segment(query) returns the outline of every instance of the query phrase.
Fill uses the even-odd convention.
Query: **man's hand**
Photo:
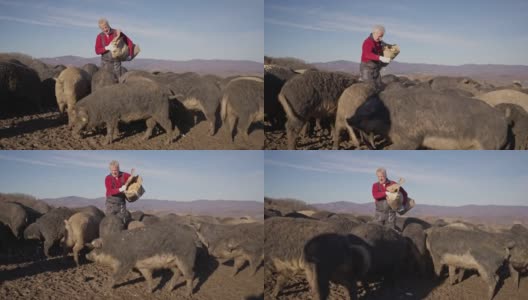
[[[105,50],[112,51],[115,49],[115,46],[112,44],[107,45],[109,46],[105,46]]]
[[[124,185],[119,188],[119,192],[124,192],[126,190],[126,186]]]
[[[130,173],[132,177],[133,175],[134,177],[135,169],[135,168],[132,168]]]
[[[390,63],[391,59],[383,56],[379,56],[379,60],[384,63]]]
[[[131,56],[127,56],[126,61],[131,61],[132,59],[132,57]]]

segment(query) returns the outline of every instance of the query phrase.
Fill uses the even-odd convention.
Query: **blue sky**
[[[385,42],[400,44],[401,52],[396,60],[402,62],[454,65],[475,63],[480,64],[501,64],[528,65],[528,56],[524,55],[522,49],[528,49],[528,35],[524,32],[528,25],[528,0],[471,0],[457,1],[453,0],[433,1],[403,0],[354,1],[336,0],[319,1],[313,0],[265,0],[265,54],[278,57],[290,56],[304,59],[310,62],[321,62],[344,59],[359,62],[361,54],[361,47],[364,40],[370,33],[373,25],[382,24],[386,27]]]
[[[263,58],[264,40],[263,18],[264,0],[198,0],[158,1],[136,0],[53,0],[0,0],[0,52],[21,52],[36,57],[51,57],[69,55],[88,57],[96,56],[94,48],[96,36],[100,31],[97,23],[99,18],[106,17],[113,28],[119,28],[142,48],[141,58],[149,58],[178,60],[201,59],[241,59],[261,62]]]
[[[69,196],[73,195],[90,198],[105,197],[104,179],[109,173],[108,165],[111,160],[119,160],[122,171],[130,172],[132,167],[144,178],[145,198],[154,199],[186,201],[199,199],[216,200],[244,200],[263,201],[263,184],[264,180],[262,151],[193,151],[0,151],[0,193],[25,193],[41,198]]]
[[[347,201],[359,203],[372,203],[372,184],[378,180],[375,174],[376,168],[383,167],[387,169],[388,178],[397,181],[401,176],[406,180],[405,187],[411,197],[421,204],[456,206],[471,204],[522,205],[528,205],[526,194],[528,151],[295,151],[266,151],[264,156],[265,164],[265,195],[274,198],[293,198],[303,200],[308,203],[324,203],[340,201]]]

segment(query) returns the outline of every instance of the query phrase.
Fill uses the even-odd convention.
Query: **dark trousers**
[[[382,85],[381,77],[380,72],[382,65],[374,62],[370,61],[365,63],[361,61],[360,68],[360,77],[363,82],[370,83],[374,84],[377,90],[381,89]]]
[[[375,201],[376,208],[375,215],[375,221],[381,225],[387,226],[395,229],[396,213],[388,204],[386,200],[377,200],[379,201]]]
[[[130,214],[126,209],[126,203],[124,198],[109,196],[111,197],[107,197],[105,205],[105,214],[108,215],[112,214],[117,216],[122,220],[124,224],[127,224],[129,220]]]
[[[106,69],[115,74],[118,79],[122,74],[121,61],[111,61],[103,59],[101,59],[101,67]]]

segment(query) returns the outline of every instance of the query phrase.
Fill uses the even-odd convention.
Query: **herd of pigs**
[[[448,269],[449,281],[452,285],[463,280],[466,272],[470,270],[477,271],[480,277],[488,286],[488,299],[492,299],[498,291],[498,283],[506,276],[503,268],[509,268],[509,273],[514,279],[518,289],[520,274],[528,272],[528,229],[519,224],[503,230],[462,222],[447,223],[441,219],[432,224],[421,219],[410,217],[397,219],[396,225],[401,232],[372,222],[372,217],[322,211],[304,210],[285,213],[273,208],[265,208],[265,269],[274,275],[266,275],[265,295],[275,298],[281,298],[284,287],[298,276],[304,276],[309,286],[313,299],[328,299],[330,295],[330,282],[344,286],[352,300],[358,297],[358,283],[363,287],[362,295],[371,293],[369,286],[373,283],[382,281],[382,285],[390,285],[402,277],[430,278],[441,275],[445,265]],[[275,278],[274,282],[267,279],[271,277]]]
[[[314,299],[329,299],[331,282],[345,287],[351,299],[356,299],[360,291],[368,295],[371,284],[389,285],[403,276],[429,278],[441,276],[446,266],[450,285],[465,280],[465,274],[476,271],[488,287],[487,298],[492,299],[502,289],[500,282],[510,275],[518,288],[521,275],[528,272],[528,229],[518,223],[507,229],[500,229],[460,222],[447,223],[440,220],[433,223],[417,218],[397,218],[398,231],[372,222],[372,217],[312,210],[300,210],[286,213],[270,208],[264,210],[264,223],[246,218],[218,218],[207,216],[181,216],[174,214],[159,216],[136,211],[128,214],[123,220],[113,215],[106,216],[102,211],[93,206],[74,208],[52,207],[41,201],[21,201],[9,198],[0,200],[0,264],[20,255],[20,243],[31,243],[32,251],[41,254],[30,256],[37,260],[43,254],[48,257],[59,254],[57,247],[62,246],[63,259],[75,261],[77,266],[84,264],[84,257],[113,271],[112,279],[104,289],[111,289],[122,282],[130,271],[136,270],[146,281],[147,292],[154,291],[153,270],[169,269],[174,274],[167,285],[171,292],[182,277],[186,285],[186,296],[192,295],[197,263],[201,260],[233,261],[232,275],[234,279],[247,262],[250,276],[254,276],[263,264],[266,273],[265,288],[266,298],[280,298],[285,286],[296,277],[304,275]]]
[[[528,149],[528,90],[518,83],[498,87],[485,83],[480,83],[469,78],[438,76],[425,81],[413,80],[403,76],[387,75],[382,77],[383,87],[378,90],[371,86],[358,80],[358,76],[341,72],[329,72],[312,69],[297,71],[277,65],[265,65],[265,118],[268,129],[265,133],[285,129],[288,149],[304,148],[297,143],[300,136],[312,134],[309,129],[313,122],[318,130],[326,123],[329,127],[334,150],[342,147],[343,133],[347,133],[352,145],[344,148],[357,149],[361,144],[373,149],[378,148],[373,137],[379,137],[385,141],[382,145],[388,149],[407,149],[411,150],[424,148],[437,149]]]
[[[10,201],[8,197],[7,201],[0,201],[0,254],[8,261],[19,253],[16,245],[31,240],[42,241],[44,255],[48,257],[53,255],[52,246],[62,245],[64,258],[69,260],[68,253],[72,251],[74,260],[78,267],[83,261],[83,253],[90,251],[85,257],[91,261],[113,269],[113,279],[107,288],[111,288],[122,282],[126,275],[135,268],[146,279],[148,292],[152,292],[155,288],[152,277],[153,270],[168,269],[174,274],[167,285],[172,292],[181,276],[186,284],[186,296],[193,294],[196,265],[200,259],[207,261],[209,257],[223,261],[234,260],[233,277],[247,264],[252,277],[263,263],[264,256],[263,252],[264,230],[262,222],[246,218],[218,218],[207,216],[181,216],[174,214],[158,216],[136,211],[129,213],[124,220],[112,215],[106,215],[94,206],[76,208],[52,207],[41,201]]]
[[[21,56],[0,55],[0,112],[7,115],[20,114],[43,111],[52,107],[66,113],[68,118],[68,125],[74,136],[79,137],[88,130],[106,128],[106,144],[112,143],[119,134],[118,124],[145,120],[147,129],[143,139],[148,139],[157,123],[167,134],[166,142],[170,143],[179,137],[179,126],[185,126],[185,120],[176,120],[183,110],[186,115],[194,115],[194,124],[197,120],[197,114],[202,114],[209,123],[209,134],[214,135],[225,124],[233,142],[237,134],[247,137],[252,124],[262,122],[264,117],[264,83],[262,78],[247,76],[236,76],[225,78],[209,75],[202,76],[191,72],[182,74],[139,71],[130,71],[117,78],[114,73],[90,63],[80,68],[60,66],[51,67],[37,60]],[[25,63],[17,59],[22,57]]]

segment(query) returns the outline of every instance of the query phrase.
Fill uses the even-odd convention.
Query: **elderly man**
[[[112,29],[106,19],[103,18],[98,21],[99,28],[103,31],[97,35],[96,39],[95,48],[96,55],[101,55],[101,64],[102,68],[106,68],[111,71],[118,77],[122,76],[121,61],[117,60],[112,57],[111,51],[115,49],[111,42],[114,38],[121,35],[124,41],[128,46],[129,52],[129,56],[127,57],[127,61],[131,60],[133,56],[133,45],[132,40],[119,30]]]
[[[125,195],[124,192],[126,189],[125,183],[127,182],[128,178],[134,174],[134,169],[131,170],[131,174],[125,172],[121,172],[119,166],[119,162],[114,160],[109,163],[110,174],[106,176],[105,181],[106,193],[105,214],[108,215],[113,214],[118,216],[125,224],[128,222],[129,214],[126,209]]]
[[[375,220],[382,225],[388,226],[396,230],[398,230],[395,225],[396,217],[396,213],[388,204],[386,198],[388,192],[387,192],[386,188],[391,185],[397,182],[392,181],[387,178],[387,171],[383,168],[379,168],[375,171],[379,182],[374,183],[372,187],[372,194],[375,200],[376,211],[375,214]],[[403,196],[403,203],[406,203],[408,197],[406,192],[401,186],[400,190]]]
[[[382,41],[386,29],[380,25],[374,26],[371,34],[363,41],[360,69],[360,76],[362,81],[372,83],[379,89],[382,87],[380,71],[383,66],[391,61],[390,58],[383,56],[383,46],[387,44]]]

